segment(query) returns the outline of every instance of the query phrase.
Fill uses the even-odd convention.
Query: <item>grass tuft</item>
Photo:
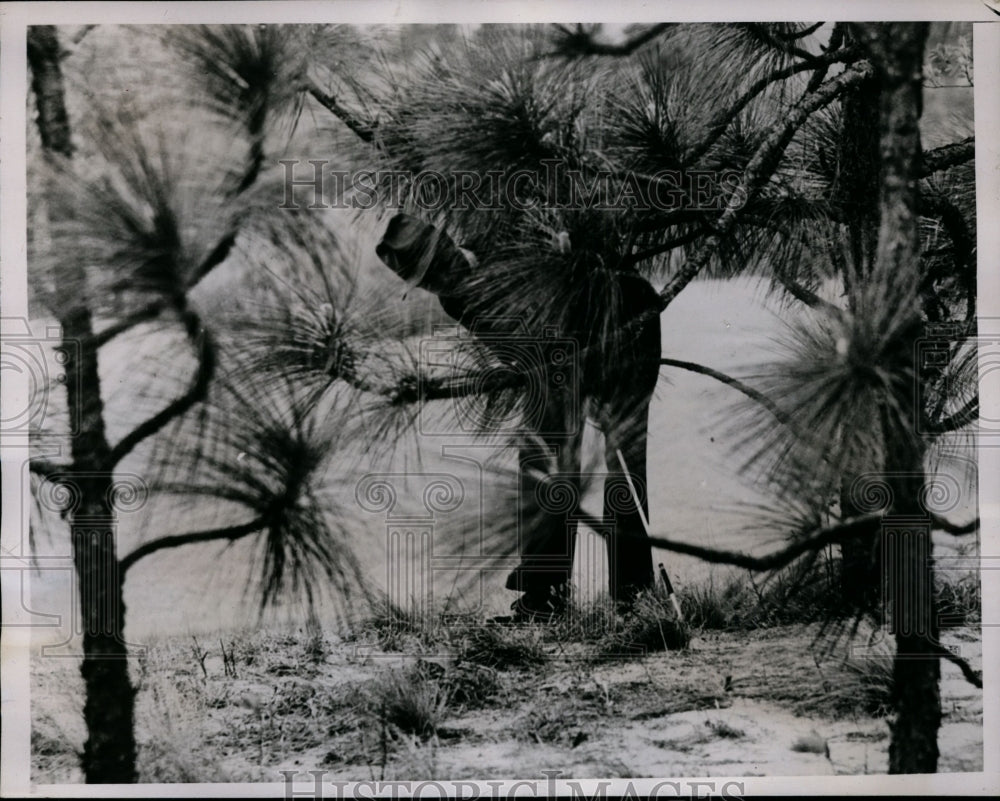
[[[507,627],[487,624],[482,626],[471,627],[457,634],[458,654],[458,661],[500,670],[523,669],[538,667],[547,661],[547,655],[542,645],[540,631],[527,628]]]
[[[390,670],[368,687],[366,700],[370,712],[382,722],[398,731],[425,739],[435,735],[445,715],[450,699],[449,687],[441,681],[430,676],[426,668],[419,663],[411,668]]]

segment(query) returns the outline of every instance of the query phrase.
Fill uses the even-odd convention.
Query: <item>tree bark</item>
[[[886,444],[886,479],[893,496],[883,529],[892,628],[897,648],[894,666],[895,717],[889,751],[889,770],[891,774],[936,772],[938,757],[937,737],[941,716],[937,620],[934,609],[931,525],[920,496],[925,486],[924,446],[918,434],[919,414],[912,385],[897,390],[898,413],[883,415]],[[885,23],[857,25],[861,38],[871,52],[879,84],[880,152],[882,171],[879,205],[880,221],[873,278],[888,289],[886,297],[903,319],[894,351],[887,355],[898,375],[918,377],[914,360],[915,344],[922,331],[918,288],[920,252],[917,181],[921,168],[919,121],[922,109],[922,74],[923,50],[928,28],[927,23]]]
[[[76,501],[69,511],[72,545],[81,603],[84,654],[81,671],[85,684],[84,714],[88,735],[81,761],[87,783],[131,783],[136,781],[136,751],[134,735],[134,690],[130,681],[123,632],[125,610],[116,549],[115,511],[113,507],[111,451],[106,437],[91,314],[84,296],[68,297],[65,287],[81,288],[85,279],[81,265],[69,262],[58,311],[65,347],[68,409],[77,430],[71,441],[72,462],[67,482]],[[59,40],[53,26],[33,26],[28,29],[28,57],[38,114],[37,123],[45,152],[69,158],[73,152],[61,70]]]

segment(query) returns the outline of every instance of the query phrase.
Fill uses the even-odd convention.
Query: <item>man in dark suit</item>
[[[659,298],[652,286],[636,273],[621,271],[599,292],[579,292],[558,335],[576,341],[580,369],[540,375],[542,401],[528,406],[525,424],[534,434],[519,448],[520,565],[508,576],[506,588],[523,593],[513,605],[516,620],[550,618],[564,609],[573,565],[576,534],[576,511],[580,501],[581,441],[585,416],[589,413],[604,433],[608,476],[604,486],[604,533],[608,545],[610,592],[614,600],[628,603],[639,591],[653,585],[652,557],[640,511],[625,480],[617,453],[621,451],[638,493],[643,515],[649,516],[645,490],[648,408],[658,379],[660,354]],[[504,335],[502,317],[484,307],[470,285],[478,265],[475,255],[455,244],[445,232],[405,213],[394,216],[376,250],[381,260],[409,284],[435,293],[446,313],[488,343],[491,338]],[[617,327],[608,341],[595,341],[595,320],[614,319]],[[539,482],[552,475],[560,476],[560,499],[547,498]],[[568,237],[561,235],[557,246],[569,247]],[[541,365],[550,364],[543,354]]]

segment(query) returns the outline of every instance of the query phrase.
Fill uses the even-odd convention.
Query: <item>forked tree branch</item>
[[[781,157],[797,131],[809,116],[826,106],[850,88],[872,76],[875,72],[868,61],[860,61],[838,76],[827,81],[814,92],[804,95],[789,111],[783,125],[776,126],[760,145],[744,171],[743,186],[747,201],[756,196],[771,177]],[[728,207],[715,222],[713,234],[706,239],[696,253],[691,256],[660,293],[661,309],[665,309],[669,304],[702,270],[709,262],[721,243],[723,237],[733,228],[739,217],[740,207],[734,204]]]
[[[775,71],[758,79],[732,104],[720,112],[711,123],[706,137],[684,158],[687,163],[697,162],[718,140],[742,111],[771,84],[808,70],[828,67],[834,63],[847,62],[860,57],[860,48],[852,46],[836,50],[804,60]]]

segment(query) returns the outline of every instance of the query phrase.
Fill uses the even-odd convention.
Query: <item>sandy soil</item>
[[[281,781],[279,770],[325,769],[330,780],[542,777],[545,770],[560,769],[566,778],[684,776],[875,774],[887,772],[888,719],[859,711],[845,682],[843,647],[824,655],[812,629],[798,625],[739,634],[705,632],[693,640],[688,650],[601,661],[556,648],[542,667],[489,670],[493,696],[448,702],[436,717],[434,731],[419,736],[382,723],[362,699],[391,674],[413,668],[419,658],[327,638],[321,650],[302,632],[295,636],[258,633],[212,639],[173,638],[156,643],[133,665],[139,692],[137,708],[140,767],[144,781]],[[81,781],[76,756],[83,739],[77,666],[69,659],[33,660],[33,780],[40,783]],[[982,771],[982,694],[945,663],[942,687],[944,719],[940,734],[941,772]],[[455,655],[446,648],[424,654],[420,662],[442,678],[455,668]],[[968,629],[949,633],[949,638],[979,668],[979,642]],[[227,672],[222,656],[222,642],[236,659]]]

